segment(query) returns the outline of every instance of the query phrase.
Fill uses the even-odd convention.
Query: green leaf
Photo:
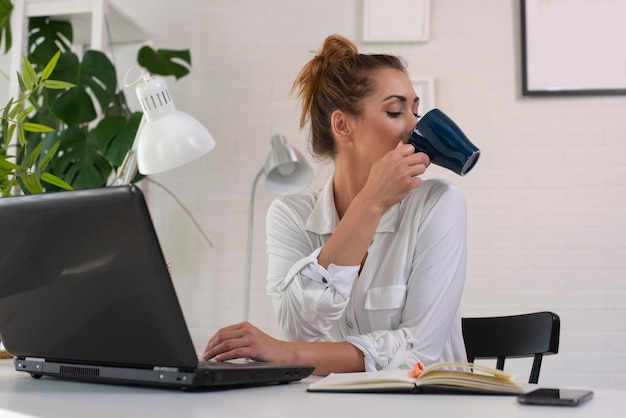
[[[148,70],[150,73],[165,76],[174,75],[176,79],[182,78],[190,72],[191,62],[190,50],[175,50],[161,49],[154,51],[150,46],[145,46],[140,49],[137,60],[140,65]]]
[[[39,156],[42,150],[43,146],[43,142],[40,142],[35,148],[28,156],[26,166],[28,169],[32,168]]]
[[[27,143],[25,133],[23,126],[19,126],[18,129],[18,140],[21,146],[24,147],[26,144]]]
[[[74,188],[69,184],[60,178],[50,173],[45,172],[41,174],[41,180],[58,187],[67,190],[74,190]]]
[[[44,125],[36,123],[26,122],[23,126],[25,131],[42,133],[45,132],[52,132],[55,130],[54,129]]]
[[[49,89],[66,89],[76,87],[76,85],[72,83],[56,80],[51,80],[49,79],[44,81],[44,87],[48,88]]]
[[[47,80],[51,74],[55,67],[61,54],[61,51],[59,50],[46,65],[42,72],[41,76],[43,80]]]
[[[27,90],[31,90],[37,84],[38,78],[36,73],[32,65],[28,59],[24,54],[22,57],[23,62],[22,63],[22,73]]]
[[[2,190],[2,196],[4,197],[11,196],[11,192],[13,187],[16,185],[16,181],[14,180],[10,181],[6,181],[3,185]]]
[[[11,49],[12,43],[11,27],[10,23],[13,6],[10,0],[0,0],[0,41],[1,43],[3,36],[5,41],[5,48],[4,52],[5,54]]]
[[[6,120],[8,115],[9,109],[11,108],[14,99],[11,97],[9,100],[9,101],[6,106],[2,109],[3,113],[2,116],[3,120]]]
[[[99,114],[91,97],[95,97],[101,113],[106,110],[115,97],[117,85],[116,70],[106,55],[99,51],[89,50],[84,54],[82,63],[75,54],[68,52],[62,54],[51,76],[56,80],[72,83],[77,86],[68,90],[44,90],[48,98],[46,102],[51,103],[51,110],[56,116],[69,126],[74,126],[95,120]]]
[[[5,170],[13,171],[16,170],[22,170],[22,167],[20,166],[0,158],[0,169]]]
[[[26,119],[28,115],[32,113],[35,109],[36,110],[34,106],[29,106],[29,107],[21,111],[17,117],[18,122],[19,121],[22,121]],[[19,107],[16,107],[16,110],[19,110]],[[15,115],[11,116],[14,117],[14,116]]]
[[[105,156],[112,164],[116,169],[121,165],[129,149],[131,149],[133,144],[142,115],[142,112],[135,112],[128,120],[122,116],[111,116],[103,119],[91,133],[94,141]]]
[[[38,177],[32,175],[25,172],[19,173],[19,178],[29,194],[36,194],[43,193],[43,187],[40,182]]]
[[[14,135],[17,125],[13,124],[11,125],[10,125],[6,135],[5,142],[5,149],[8,148],[9,145]]]
[[[64,180],[76,189],[104,187],[109,176],[113,170],[111,165],[107,159],[101,154],[96,144],[89,140],[84,130],[78,127],[70,127],[61,134],[61,142],[57,156],[51,163],[51,172]]]
[[[41,69],[48,64],[50,60],[58,51],[65,52],[70,51],[73,43],[73,31],[72,24],[67,21],[52,20],[48,17],[33,17],[29,19],[29,58],[37,69]]]
[[[27,121],[31,123],[37,124],[49,127],[51,129],[46,132],[31,132],[27,131],[25,132],[27,141],[31,149],[41,141],[45,143],[44,147],[42,151],[42,155],[54,145],[59,139],[56,131],[65,129],[65,128],[61,121],[52,114],[48,106],[44,105],[39,108],[37,112],[30,117]]]
[[[13,104],[13,108],[10,112],[8,116],[9,116],[9,119],[15,119],[20,111],[21,111],[21,105],[18,101]]]
[[[21,74],[18,71],[17,76],[18,82],[20,89],[21,92],[26,92],[27,89],[23,78]]]
[[[113,102],[109,107],[106,112],[106,117],[113,116],[122,116],[126,118],[126,119],[130,118],[132,113],[127,103],[126,96],[123,90],[119,90]]]
[[[60,145],[60,140],[59,140],[45,153],[43,157],[38,164],[38,168],[40,171],[44,171],[52,160],[56,155],[59,147]],[[44,141],[42,141],[43,145]]]

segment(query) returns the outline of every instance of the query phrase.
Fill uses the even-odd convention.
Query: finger
[[[427,166],[430,165],[430,159],[428,155],[426,153],[422,152],[417,152],[417,153],[407,156],[411,165],[422,164]]]
[[[222,349],[224,344],[229,341],[240,339],[245,335],[245,328],[244,324],[236,324],[218,330],[209,340],[203,352],[201,357],[205,359],[211,358]]]
[[[246,339],[242,338],[235,338],[231,339],[226,339],[211,347],[206,348],[201,357],[206,360],[214,358],[219,361],[223,361],[225,359],[237,358],[239,351],[246,348],[249,345]]]
[[[430,158],[427,154],[423,152],[418,152],[420,153],[416,153],[421,157],[423,164],[425,164],[427,168],[429,166],[431,162]]]
[[[411,166],[409,169],[409,176],[414,177],[414,178],[421,175],[425,173],[427,166],[424,164],[418,164]]]
[[[415,154],[416,151],[414,146],[411,144],[400,142],[396,148],[397,149],[398,149],[403,157],[409,156],[410,155]]]

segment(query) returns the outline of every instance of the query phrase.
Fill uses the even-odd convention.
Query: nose
[[[406,123],[407,137],[411,135],[418,121],[418,117],[416,116],[412,113],[410,113],[406,119]]]

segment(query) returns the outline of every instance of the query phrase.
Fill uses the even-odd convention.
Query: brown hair
[[[331,115],[336,109],[357,116],[362,112],[361,103],[364,98],[373,93],[376,87],[373,74],[380,69],[391,68],[407,73],[405,64],[397,56],[378,54],[359,54],[356,44],[339,35],[332,35],[326,38],[321,51],[303,67],[293,83],[292,91],[297,89],[297,94],[302,103],[302,112],[300,120],[301,130],[310,119],[311,124],[310,145],[312,153],[319,157],[334,157],[336,153],[335,143],[330,122]]]

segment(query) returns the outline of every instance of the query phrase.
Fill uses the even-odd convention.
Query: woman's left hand
[[[289,343],[274,338],[261,331],[247,321],[239,324],[233,325],[220,329],[209,341],[202,355],[203,359],[208,360],[213,358],[218,361],[225,361],[240,358],[248,358],[258,361],[270,361],[280,363],[289,362],[293,352],[288,347]]]

